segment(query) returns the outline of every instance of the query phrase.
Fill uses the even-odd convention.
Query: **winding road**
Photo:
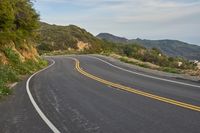
[[[0,102],[0,133],[49,133],[53,132],[58,133],[200,133],[200,83],[168,77],[164,77],[136,70],[126,66],[122,63],[109,60],[105,57],[97,57],[90,55],[83,55],[77,56],[64,56],[46,57],[51,62],[50,66],[36,73],[24,81],[20,82],[16,87],[13,95]]]

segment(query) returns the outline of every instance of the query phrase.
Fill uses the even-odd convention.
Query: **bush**
[[[0,65],[0,73],[1,77],[0,75],[0,81],[3,82],[9,82],[7,81],[13,82],[18,80],[18,76],[17,72],[12,69],[13,68],[7,65]]]
[[[19,75],[23,75],[32,73],[33,72],[38,70],[47,65],[47,61],[41,60],[43,59],[38,59],[38,61],[28,60],[23,63],[19,63],[10,65],[0,65],[0,93],[0,97],[3,95],[7,95],[11,93],[11,91],[7,86],[7,84],[11,82],[15,82],[18,81],[19,77]],[[13,57],[12,55],[11,57]]]
[[[134,64],[136,63],[132,61],[130,61],[127,59],[123,57],[119,58],[120,60],[120,61],[127,63]]]
[[[133,50],[131,46],[128,45],[124,47],[126,48],[123,49],[124,54],[128,57],[132,56],[133,54]]]
[[[37,62],[33,60],[28,60],[22,63],[17,64],[14,68],[15,70],[16,71],[20,74],[22,75],[29,74],[35,71],[36,71],[41,68],[47,65],[47,62],[40,59],[38,59],[39,61]]]
[[[21,62],[20,59],[19,54],[18,54],[10,48],[5,48],[4,51],[5,56],[8,58],[12,65],[13,63],[13,65],[16,64],[17,64]]]
[[[175,68],[165,67],[164,67],[160,69],[163,70],[161,71],[172,73],[181,74],[182,73],[181,70]]]
[[[0,79],[0,97],[3,95],[7,95],[11,93],[11,91],[6,85],[6,83],[10,82],[14,82],[18,80],[17,74],[10,66],[6,65],[0,65],[0,76],[1,74]]]
[[[12,91],[2,83],[1,82],[3,81],[0,81],[0,99],[2,95],[7,95],[11,94]]]

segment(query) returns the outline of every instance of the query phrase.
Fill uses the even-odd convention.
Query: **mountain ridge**
[[[97,38],[112,42],[116,43],[120,43],[129,44],[136,43],[147,48],[155,48],[153,47],[160,49],[163,53],[169,55],[167,56],[171,56],[175,57],[178,56],[186,58],[192,60],[200,60],[200,46],[192,44],[191,44],[177,40],[164,39],[162,40],[157,40],[139,39],[141,38],[133,39],[128,39],[123,37],[119,37],[111,34],[109,33],[101,33],[96,36]]]

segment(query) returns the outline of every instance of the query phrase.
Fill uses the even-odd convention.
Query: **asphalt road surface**
[[[200,133],[200,83],[196,82],[178,80],[178,79],[166,77],[156,77],[147,73],[139,72],[131,68],[127,68],[122,63],[110,62],[105,58],[101,57],[104,61],[88,56],[59,56],[55,57],[48,57],[52,64],[50,67],[19,83],[15,88],[14,94],[6,98],[0,102],[0,133],[49,133],[53,132],[70,133]],[[114,66],[107,64],[112,63]],[[139,75],[134,73],[135,72],[139,73]]]

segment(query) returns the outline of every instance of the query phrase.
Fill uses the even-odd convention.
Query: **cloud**
[[[87,16],[100,15],[95,17],[98,17],[107,16],[107,14],[110,14],[116,18],[120,22],[144,21],[154,21],[163,20],[161,21],[173,20],[174,18],[178,18],[194,14],[200,13],[200,1],[196,0],[164,0],[111,0],[37,0],[41,2],[51,3],[51,5],[56,4],[60,4],[61,6],[65,5],[66,9],[68,12],[74,14],[79,14],[79,17],[80,16],[84,15],[79,12],[80,10],[84,12],[89,11]],[[70,6],[72,6],[77,7],[77,11],[72,10],[74,11],[67,10]]]
[[[174,8],[174,5],[173,8],[165,8],[167,9],[162,8],[160,9],[154,8],[150,7],[152,8],[141,9],[137,9],[137,11],[129,11],[125,12],[118,17],[118,21],[121,22],[127,23],[134,22],[151,22],[160,23],[164,23],[172,21],[186,17],[188,17],[195,14],[198,15],[200,14],[200,6],[192,5],[194,6],[186,6]]]
[[[42,20],[47,22],[66,25],[67,24],[76,24],[85,28],[90,31],[94,34],[101,32],[110,32],[119,35],[126,36],[132,38],[136,37],[147,38],[153,37],[162,38],[165,36],[170,38],[181,39],[186,41],[195,42],[200,42],[200,4],[200,0],[37,0],[36,4],[36,8],[40,11]],[[195,41],[193,36],[195,36],[196,40]]]

